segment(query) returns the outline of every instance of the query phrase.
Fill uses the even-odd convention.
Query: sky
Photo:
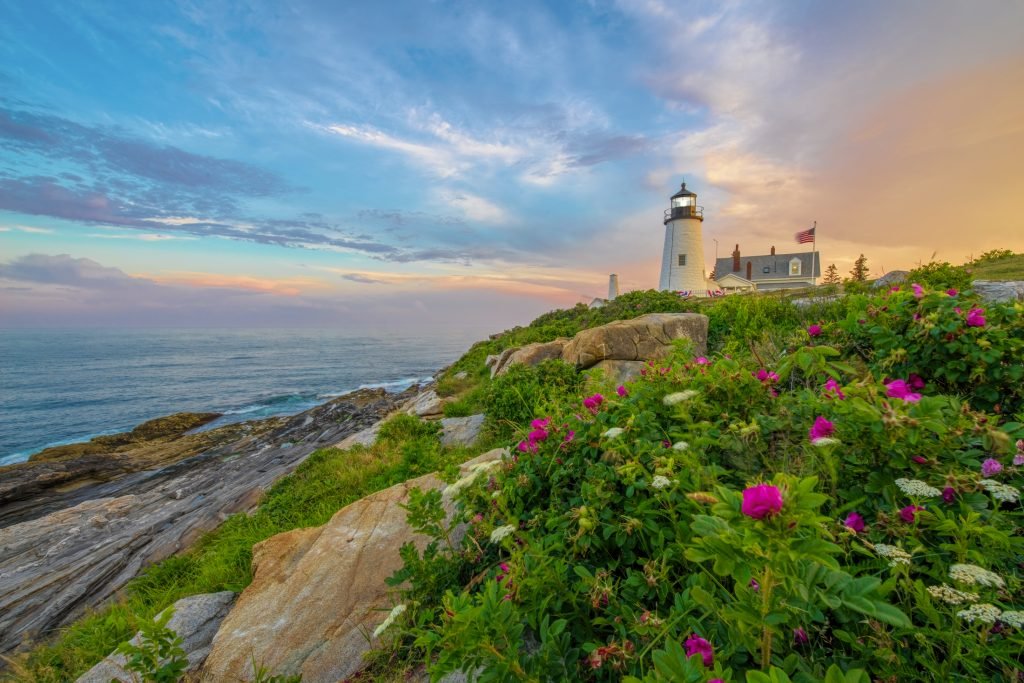
[[[739,247],[747,255],[800,250],[792,236],[817,221],[821,261],[847,273],[858,254],[865,254],[873,276],[937,259],[958,263],[992,248],[1024,249],[1024,3],[1011,0],[915,0],[855,2],[672,2],[657,0],[470,2],[199,1],[129,2],[0,0],[0,327],[104,325],[343,327],[362,330],[470,323],[497,330],[606,293],[609,273],[618,273],[622,290],[656,288],[668,199],[684,180],[703,206],[706,263]]]

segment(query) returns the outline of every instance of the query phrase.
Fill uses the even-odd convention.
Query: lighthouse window
[[[685,266],[686,264],[686,255],[684,254],[679,254],[678,257],[678,265],[681,266]]]

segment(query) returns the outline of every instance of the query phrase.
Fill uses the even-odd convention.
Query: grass
[[[1002,281],[1013,280],[1024,280],[1024,254],[1015,254],[978,262],[969,266],[973,279]]]
[[[318,526],[327,522],[337,510],[374,492],[477,455],[481,448],[441,449],[435,427],[406,415],[387,423],[383,437],[372,447],[356,447],[346,451],[330,448],[316,451],[293,473],[273,486],[255,513],[233,515],[219,527],[203,536],[190,551],[152,565],[126,586],[117,602],[86,615],[64,630],[52,643],[44,644],[14,659],[5,679],[43,683],[73,680],[133,635],[142,619],[150,619],[163,609],[185,596],[228,590],[239,592],[251,582],[252,546],[276,534],[296,528]]]

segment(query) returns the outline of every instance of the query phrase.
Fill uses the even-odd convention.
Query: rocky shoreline
[[[0,654],[16,650],[26,639],[35,640],[108,600],[143,567],[187,548],[203,533],[217,526],[230,514],[255,508],[267,487],[296,468],[310,453],[369,427],[407,401],[415,389],[392,395],[382,389],[357,391],[294,416],[233,424],[197,433],[190,430],[217,417],[211,414],[180,414],[145,423],[133,431],[43,451],[29,461],[0,468]]]

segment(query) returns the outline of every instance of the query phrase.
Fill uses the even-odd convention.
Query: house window
[[[797,276],[801,275],[801,270],[802,264],[800,260],[794,257],[790,262],[789,272],[790,276]]]
[[[770,272],[770,267],[768,266],[763,266],[762,269],[762,273],[765,274],[769,274]]]
[[[684,254],[679,254],[678,257],[678,265],[681,266],[685,266],[686,264],[686,255]]]

